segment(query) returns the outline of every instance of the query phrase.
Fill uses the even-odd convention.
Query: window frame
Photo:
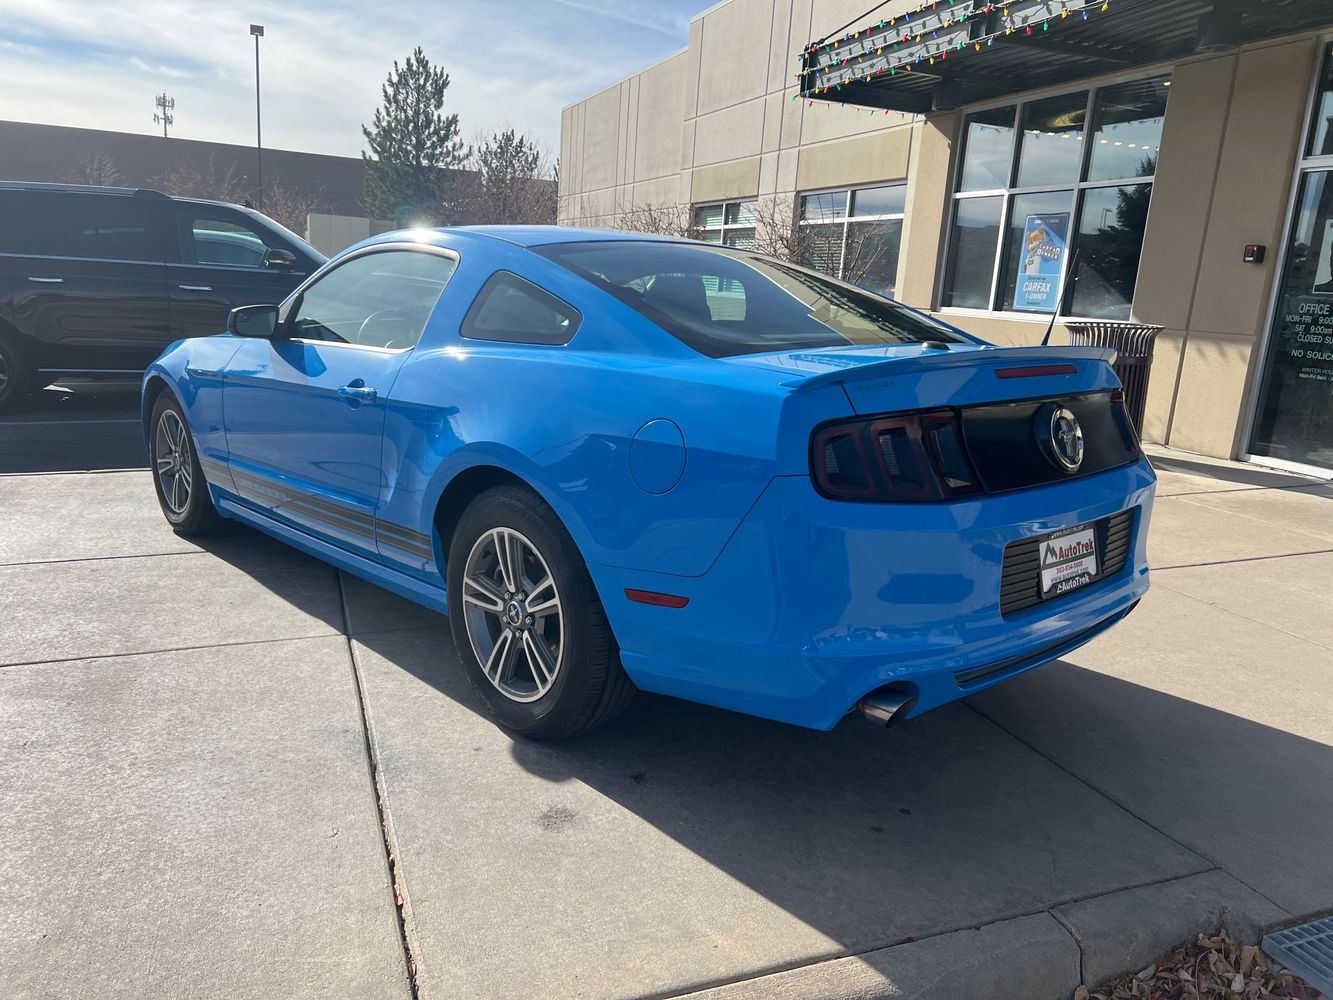
[[[289,342],[372,352],[389,355],[410,353],[420,345],[447,289],[462,262],[460,253],[450,248],[413,242],[393,242],[372,245],[331,261],[329,266],[320,267],[297,287],[279,307],[278,338]],[[455,269],[423,325],[422,333],[415,345],[403,348],[391,348],[338,341],[288,336],[289,322],[300,306],[307,291],[329,275],[351,262],[367,256],[391,251],[403,251],[433,254],[454,261]]]
[[[1086,180],[1094,144],[1086,139],[1091,136],[1098,96],[1106,89],[1165,76],[1169,86],[1173,81],[1174,63],[1158,63],[1093,81],[1036,90],[973,104],[961,110],[947,198],[949,202],[934,290],[935,312],[960,316],[1049,323],[1051,314],[997,308],[1002,292],[999,284],[1013,199],[1023,195],[1071,191],[1068,248],[1059,277],[1065,283],[1084,200],[1084,191],[1140,185],[1156,186],[1156,174],[1096,181]],[[1065,183],[1018,187],[1015,183],[1022,149],[1022,115],[1027,104],[1086,91],[1084,145],[1075,181]],[[959,203],[963,200],[1000,197],[1001,207],[987,308],[943,305],[952,276],[950,262]],[[1014,133],[1008,175],[1012,186],[964,191],[960,190],[965,154],[966,122],[972,114],[1009,106],[1014,106]],[[1056,314],[1057,322],[1117,322],[1104,318],[1080,316],[1066,311],[1072,300],[1073,288],[1065,286]],[[1145,241],[1152,216],[1151,201],[1144,227]],[[1142,255],[1135,276],[1135,297],[1143,264]]]
[[[491,343],[523,346],[560,348],[568,345],[582,327],[583,313],[565,300],[527,278],[515,272],[502,268],[495,271],[483,282],[459,326],[460,339],[477,343]],[[475,335],[475,323],[478,315],[502,282],[512,281],[536,291],[539,298],[548,298],[559,305],[552,311],[569,313],[571,320],[571,325],[566,338],[562,341],[525,339]]]
[[[726,242],[729,230],[748,230],[755,231],[757,236],[759,196],[750,197],[738,197],[719,201],[713,200],[692,204],[690,208],[690,228],[693,233],[704,234],[719,233],[718,245],[735,246]],[[756,217],[751,223],[726,223],[727,209],[732,206],[741,206],[746,204],[753,204]],[[717,226],[696,225],[695,220],[700,210],[716,205],[720,207],[723,221]],[[700,242],[713,242],[704,235],[699,235]]]
[[[271,241],[277,242],[276,234],[266,232],[242,213],[224,207],[203,205],[193,206],[188,203],[182,203],[175,206],[174,226],[178,243],[179,262],[189,267],[218,268],[243,271],[247,273],[263,272],[267,266],[263,263],[269,249],[292,249],[284,243],[275,247]],[[208,218],[210,214],[218,221],[230,223],[256,237],[265,248],[265,255],[261,256],[261,263],[255,266],[198,260],[195,245],[195,222]]]
[[[1323,92],[1322,87],[1325,59],[1333,60],[1333,32],[1316,35],[1318,48],[1304,106],[1304,121],[1285,203],[1285,213],[1273,266],[1273,275],[1265,301],[1264,321],[1252,353],[1260,362],[1251,366],[1243,397],[1240,444],[1237,448],[1237,460],[1249,464],[1324,479],[1328,478],[1328,469],[1285,459],[1254,454],[1252,450],[1275,331],[1275,316],[1282,294],[1282,277],[1286,269],[1291,247],[1291,237],[1298,223],[1296,211],[1304,178],[1307,174],[1323,171],[1333,172],[1333,154],[1309,154],[1316,105]]]
[[[829,226],[842,224],[838,274],[829,276],[846,282],[845,273],[846,255],[849,227],[853,223],[900,221],[905,224],[908,181],[901,179],[863,184],[798,191],[795,209],[795,222],[797,227],[806,226]],[[866,190],[872,190],[885,187],[902,187],[904,191],[904,211],[897,213],[857,215],[852,214],[856,193]],[[847,209],[841,220],[817,221],[803,218],[802,204],[805,198],[821,195],[845,193],[847,197]],[[894,294],[899,287],[895,274]],[[901,268],[901,245],[899,251],[899,268]]]

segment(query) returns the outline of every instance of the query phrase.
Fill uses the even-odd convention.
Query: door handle
[[[177,289],[189,291],[208,292],[213,291],[212,286],[187,284],[179,284]]]
[[[29,276],[27,280],[31,282],[53,284],[65,282],[63,278],[55,277]]]
[[[350,402],[373,402],[378,397],[376,388],[365,386],[362,379],[355,379],[350,383],[337,389],[338,394]]]

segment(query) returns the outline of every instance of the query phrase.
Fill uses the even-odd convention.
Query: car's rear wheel
[[[27,393],[31,387],[32,377],[17,350],[4,339],[0,339],[0,411],[11,408],[15,401]]]
[[[180,405],[165,391],[157,400],[153,409],[149,439],[151,469],[156,492],[164,515],[175,531],[184,536],[206,535],[220,526],[223,521],[214,506],[196,454],[189,428]]]
[[[560,521],[539,497],[524,489],[506,486],[482,492],[464,511],[451,541],[448,563],[449,613],[455,644],[470,679],[494,716],[508,729],[534,739],[561,739],[597,726],[615,716],[628,702],[635,688],[620,665],[618,650],[601,604],[581,556]]]

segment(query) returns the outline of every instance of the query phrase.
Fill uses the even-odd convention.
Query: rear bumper
[[[829,729],[866,694],[885,685],[905,686],[916,693],[913,716],[1068,653],[1123,618],[1148,589],[1146,538],[1155,485],[1152,469],[1144,459],[1130,466],[1046,487],[952,504],[896,505],[835,502],[818,496],[807,477],[776,477],[704,576],[687,577],[590,566],[619,641],[626,670],[641,688],[814,728]],[[1128,509],[1136,510],[1129,560],[1121,572],[1065,597],[1002,618],[999,597],[1004,548],[1013,541],[1091,521]],[[664,608],[629,602],[625,588],[656,590],[690,598],[685,608]]]

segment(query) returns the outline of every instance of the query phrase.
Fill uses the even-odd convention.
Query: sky
[[[356,156],[365,147],[359,127],[371,120],[386,74],[418,45],[451,75],[445,110],[458,112],[464,140],[510,126],[536,137],[554,156],[559,147],[560,109],[686,46],[689,19],[713,5],[714,0],[435,0],[397,3],[289,0],[283,3],[176,0],[0,0],[0,119],[153,134],[154,96],[164,92],[176,98],[174,136],[252,145],[255,140],[254,44],[248,25],[264,24],[261,54],[264,147]]]

